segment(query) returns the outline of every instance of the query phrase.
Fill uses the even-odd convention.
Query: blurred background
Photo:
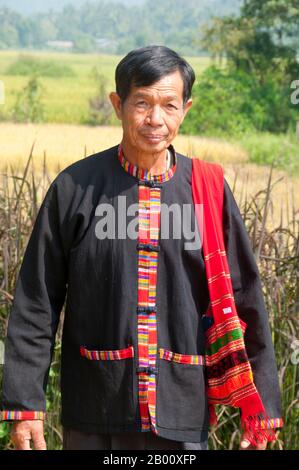
[[[115,90],[114,73],[117,64],[130,50],[151,44],[167,45],[185,57],[195,70],[196,78],[192,93],[193,105],[186,117],[173,144],[177,151],[188,156],[221,163],[245,222],[261,274],[279,372],[284,412],[285,427],[279,431],[278,440],[269,447],[275,449],[298,449],[299,393],[298,389],[299,331],[299,91],[299,0],[160,0],[89,0],[0,0],[0,328],[0,386],[3,360],[3,343],[16,280],[26,245],[41,201],[54,177],[70,163],[117,144],[121,141],[122,130],[110,103],[109,92]],[[61,449],[62,441],[60,418],[60,352],[63,310],[50,372],[47,395],[46,441],[49,449]],[[210,449],[237,449],[240,437],[238,411],[219,406],[219,425],[217,431],[210,434]],[[12,449],[9,433],[11,423],[1,422],[0,427],[0,449]]]

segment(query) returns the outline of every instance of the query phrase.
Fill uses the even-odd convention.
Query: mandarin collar
[[[117,149],[118,160],[125,171],[140,180],[150,181],[161,182],[167,181],[172,178],[176,170],[177,164],[177,158],[175,150],[171,143],[168,147],[169,151],[173,154],[173,165],[169,169],[162,173],[158,174],[152,175],[149,170],[142,169],[135,165],[129,162],[124,155],[123,148],[120,142]]]

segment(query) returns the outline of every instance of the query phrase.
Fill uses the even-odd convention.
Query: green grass
[[[274,160],[274,167],[285,170],[292,175],[299,175],[299,138],[294,134],[283,134],[275,135],[267,132],[259,133],[258,132],[254,133],[250,132],[237,139],[232,138],[227,140],[239,145],[247,151],[249,155],[249,162],[256,163],[262,165],[271,165]]]

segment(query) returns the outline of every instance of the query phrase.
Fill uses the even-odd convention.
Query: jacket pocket
[[[156,400],[157,414],[157,425],[164,428],[181,430],[208,429],[209,421],[208,400],[207,402],[204,356],[200,355],[188,355],[182,354],[161,348],[159,348],[158,353],[159,366],[157,380],[157,396]]]
[[[80,413],[83,421],[96,423],[112,429],[113,433],[113,427],[124,427],[135,423],[136,407],[134,372],[135,366],[134,347],[131,345],[121,349],[105,350],[87,348],[85,345],[80,345],[80,376],[82,377],[83,389],[83,396],[81,396]]]
[[[205,360],[203,355],[186,355],[177,353],[167,350],[163,348],[159,348],[159,355],[161,359],[166,359],[164,360],[172,361],[184,364],[193,364],[204,365],[205,361]]]
[[[88,358],[86,359],[95,360],[118,360],[123,359],[130,358],[134,356],[134,350],[133,346],[129,346],[126,348],[115,350],[90,350],[86,348],[83,346],[80,347],[80,352],[81,356]]]

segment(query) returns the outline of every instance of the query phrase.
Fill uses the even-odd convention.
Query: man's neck
[[[149,153],[139,152],[136,148],[131,146],[122,140],[121,144],[123,149],[124,157],[132,164],[137,166],[137,167],[151,172],[152,175],[161,174],[166,171],[167,155],[167,149],[165,149],[161,152],[157,153]]]

